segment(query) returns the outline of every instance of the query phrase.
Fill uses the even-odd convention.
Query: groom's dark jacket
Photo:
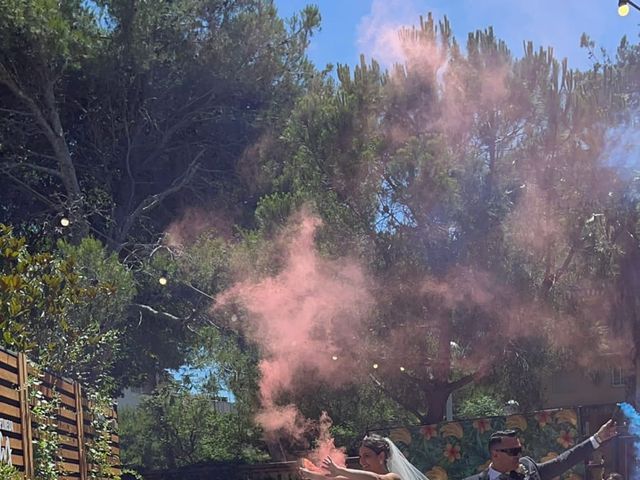
[[[536,463],[531,457],[521,457],[519,462],[524,468],[526,472],[524,476],[525,480],[550,480],[561,475],[575,465],[585,460],[595,451],[590,438],[564,452],[552,460],[542,463]],[[489,480],[489,473],[488,469],[480,473],[466,478],[463,480]]]

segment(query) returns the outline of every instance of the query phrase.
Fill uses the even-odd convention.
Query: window
[[[611,386],[616,387],[622,387],[626,385],[626,379],[624,370],[620,367],[611,367]]]

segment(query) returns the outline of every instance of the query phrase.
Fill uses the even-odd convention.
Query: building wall
[[[544,408],[606,404],[611,404],[625,401],[626,376],[630,373],[614,363],[609,364],[594,370],[580,370],[576,369],[557,373],[543,382]]]
[[[136,408],[147,398],[152,395],[153,389],[149,386],[138,387],[128,388],[123,391],[122,396],[117,399],[116,402],[119,410],[127,408]],[[225,399],[221,399],[213,402],[216,412],[225,414],[228,413],[236,413],[236,405],[233,403]]]

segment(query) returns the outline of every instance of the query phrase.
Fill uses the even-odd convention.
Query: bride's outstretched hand
[[[327,469],[331,476],[336,476],[340,474],[339,468],[333,461],[330,457],[326,457],[323,461],[323,466]]]
[[[299,471],[300,475],[303,479],[310,480],[326,480],[326,476],[323,474],[319,472],[315,472],[307,469],[303,467],[299,467]]]

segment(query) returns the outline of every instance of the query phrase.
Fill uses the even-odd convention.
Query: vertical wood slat
[[[34,474],[33,446],[32,435],[31,411],[29,403],[28,380],[28,371],[26,355],[22,353],[18,353],[18,370],[19,392],[22,438],[22,443],[24,463],[24,471],[26,478],[33,478]]]
[[[75,399],[76,409],[76,420],[78,444],[80,479],[82,480],[86,480],[88,475],[86,458],[86,454],[84,434],[84,420],[82,400],[82,393],[80,383],[74,382]]]

